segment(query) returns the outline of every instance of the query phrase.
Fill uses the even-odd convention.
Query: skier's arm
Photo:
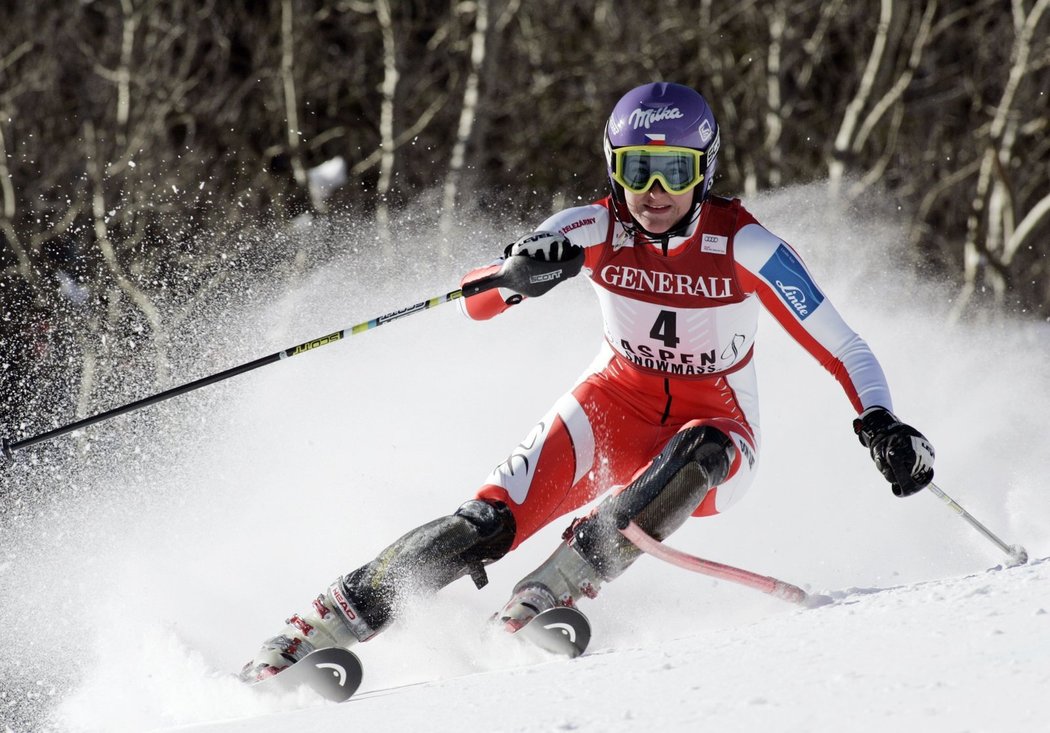
[[[799,256],[784,242],[753,221],[741,228],[734,237],[734,253],[738,274],[745,289],[757,294],[766,310],[782,325],[789,334],[838,380],[858,414],[870,407],[878,405],[892,410],[892,398],[883,370],[867,343],[847,325],[833,305],[819,288]]]
[[[584,250],[560,234],[544,231],[538,231],[521,238],[507,247],[501,260],[495,264],[472,271],[463,280],[464,290],[469,290],[469,285],[484,281],[496,281],[497,287],[463,298],[463,304],[466,314],[477,321],[491,318],[527,297],[537,297],[544,294],[561,282],[580,273],[584,259]]]
[[[910,496],[926,486],[933,480],[934,449],[922,434],[893,415],[890,393],[882,368],[866,343],[845,322],[819,288],[797,254],[787,245],[755,222],[740,228],[734,240],[734,252],[742,282],[757,294],[765,307],[804,348],[839,380],[859,415],[852,425],[863,446],[867,447],[876,466],[897,496]]]

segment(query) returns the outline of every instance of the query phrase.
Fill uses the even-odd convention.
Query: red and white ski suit
[[[760,443],[756,378],[752,357],[760,304],[839,381],[858,413],[874,404],[893,410],[885,374],[868,346],[844,321],[819,288],[793,248],[761,226],[739,201],[708,197],[687,235],[668,239],[667,248],[640,235],[628,233],[613,214],[611,198],[561,211],[546,220],[537,230],[559,232],[586,251],[583,268],[597,293],[603,317],[605,341],[596,359],[570,392],[563,396],[486,480],[476,497],[506,502],[517,522],[515,547],[549,522],[584,505],[611,488],[622,489],[651,462],[676,432],[693,425],[710,424],[730,436],[738,450],[727,480],[707,494],[693,516],[719,513],[739,499],[754,478]],[[521,298],[506,290],[491,290],[460,301],[467,315],[478,321],[496,316]],[[469,273],[464,283],[494,273],[496,265]]]

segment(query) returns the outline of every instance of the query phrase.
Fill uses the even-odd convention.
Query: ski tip
[[[339,648],[317,650],[302,661],[312,664],[311,678],[308,684],[320,694],[330,700],[341,702],[350,698],[357,690],[363,680],[363,667],[358,657],[351,651]]]
[[[264,690],[282,690],[287,691],[306,686],[329,701],[343,702],[351,698],[360,686],[363,679],[363,667],[358,657],[348,649],[332,647],[315,650],[291,666],[270,677],[253,683],[253,687]]]
[[[584,614],[574,608],[564,607],[556,607],[542,612],[535,617],[518,632],[535,645],[553,653],[574,658],[584,653],[591,639],[591,630],[589,622]]]

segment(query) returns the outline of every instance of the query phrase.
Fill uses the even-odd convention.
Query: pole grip
[[[502,286],[504,282],[503,274],[497,273],[496,274],[466,283],[462,287],[462,295],[465,297],[473,296]]]

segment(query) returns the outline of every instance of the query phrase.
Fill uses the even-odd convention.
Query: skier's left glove
[[[578,274],[583,266],[584,256],[583,248],[570,242],[566,237],[557,233],[540,231],[525,236],[507,246],[504,255],[505,259],[499,272],[500,286],[527,297],[537,297],[546,293],[559,283]]]
[[[926,487],[933,479],[934,449],[928,440],[914,428],[901,422],[889,410],[876,406],[864,411],[853,423],[854,431],[863,445],[868,448],[877,468],[891,485],[893,493],[899,497],[909,496]]]

